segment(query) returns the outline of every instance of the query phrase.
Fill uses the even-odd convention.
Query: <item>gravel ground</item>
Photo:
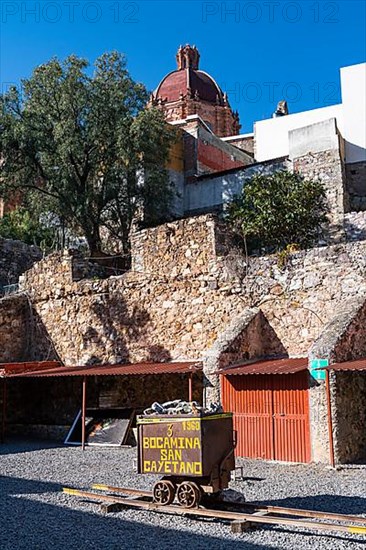
[[[133,549],[186,550],[207,549],[279,549],[283,550],[306,549],[366,549],[366,537],[353,535],[318,533],[274,527],[261,528],[238,535],[231,534],[229,525],[211,521],[201,521],[180,517],[134,510],[126,510],[103,517],[97,504],[63,494],[60,490],[63,485],[88,489],[93,482],[150,489],[156,476],[138,476],[133,469],[137,449],[101,448],[89,448],[83,453],[80,448],[58,446],[50,443],[13,440],[0,447],[0,550],[10,550]],[[336,472],[321,466],[287,465],[237,459],[238,466],[243,464],[246,480],[232,482],[231,487],[244,493],[247,500],[281,505],[355,514],[366,514],[366,469],[362,467],[349,467]]]

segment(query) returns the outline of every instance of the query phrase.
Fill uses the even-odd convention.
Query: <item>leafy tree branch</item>
[[[166,168],[171,143],[174,138],[173,128],[168,126],[159,110],[145,110],[148,97],[146,88],[132,79],[127,69],[124,56],[116,52],[103,54],[94,64],[94,73],[86,60],[71,56],[63,61],[54,59],[36,68],[29,79],[22,81],[22,91],[13,88],[1,97],[0,128],[0,153],[1,163],[0,196],[13,198],[14,194],[38,194],[44,211],[49,211],[62,218],[69,227],[84,234],[92,255],[102,251],[101,227],[106,226],[121,240],[124,251],[129,249],[129,233],[133,216],[142,209],[144,224],[158,223],[168,218],[173,195]]]

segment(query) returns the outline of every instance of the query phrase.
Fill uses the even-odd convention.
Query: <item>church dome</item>
[[[177,70],[170,73],[162,80],[154,93],[154,98],[170,102],[177,101],[183,97],[189,97],[206,101],[213,104],[224,105],[224,94],[213,78],[205,72],[198,69],[199,59],[199,53],[195,46],[192,47],[187,45],[179,48],[177,55]]]
[[[225,137],[239,134],[240,126],[239,115],[231,109],[227,96],[210,75],[199,69],[200,54],[195,46],[186,45],[180,47],[176,55],[177,69],[165,76],[150,98],[148,106],[157,108],[164,112],[165,120],[170,123],[187,121],[191,121],[190,117],[197,117],[204,122],[211,132],[220,137]]]

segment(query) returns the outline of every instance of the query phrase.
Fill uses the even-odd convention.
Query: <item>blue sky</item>
[[[30,75],[35,66],[55,56],[63,58],[72,53],[85,57],[92,61],[103,52],[116,49],[127,54],[129,70],[135,79],[144,82],[149,89],[154,89],[164,75],[175,68],[175,54],[179,44],[196,44],[201,54],[200,68],[210,73],[228,94],[232,107],[239,111],[243,132],[250,132],[254,121],[270,117],[278,100],[287,99],[291,113],[340,102],[339,67],[365,62],[366,56],[366,16],[364,0],[340,0],[332,2],[324,0],[280,1],[282,0],[227,2],[186,1],[50,0],[27,1],[0,0],[1,12],[0,65],[0,78],[2,90]]]

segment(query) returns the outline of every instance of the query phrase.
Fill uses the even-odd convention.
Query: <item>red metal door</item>
[[[274,459],[273,432],[273,408],[271,384],[270,377],[266,376],[231,376],[223,379],[223,402],[224,410],[229,411],[234,413],[234,429],[237,433],[237,441],[236,456],[267,459]]]
[[[302,462],[305,463],[311,461],[310,444],[309,410],[308,397],[308,371],[302,371],[294,374],[272,376],[273,398],[274,442],[274,453],[275,459],[281,461]]]
[[[310,438],[308,392],[308,371],[287,375],[242,375],[222,377],[222,399],[224,410],[234,412],[234,428],[237,432],[237,442],[236,455],[242,457],[267,459],[298,462],[309,462],[311,458],[310,453]]]

